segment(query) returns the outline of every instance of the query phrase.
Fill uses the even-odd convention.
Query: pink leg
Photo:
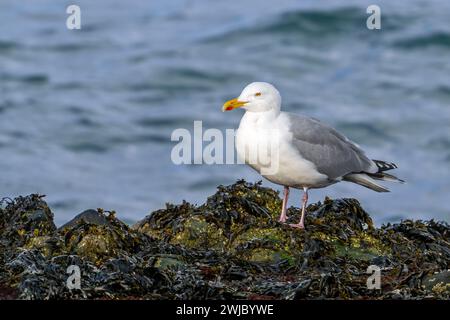
[[[279,222],[285,223],[287,218],[287,213],[286,215],[288,201],[289,193],[289,187],[285,186],[284,189],[284,195],[283,199],[281,215],[280,214]]]
[[[308,200],[308,188],[304,188],[304,192],[302,202],[302,212],[300,222],[297,224],[290,224],[291,227],[297,228],[304,229],[304,221],[306,209],[306,207]]]

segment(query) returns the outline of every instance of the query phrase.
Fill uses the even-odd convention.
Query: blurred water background
[[[390,185],[392,193],[382,195],[347,182],[311,192],[311,201],[321,200],[325,196],[358,198],[378,224],[408,218],[450,220],[450,1],[376,1],[382,11],[382,30],[373,31],[366,29],[367,9],[372,1],[307,1],[207,0],[136,1],[100,0],[60,1],[0,1],[0,197],[37,193],[46,194],[59,225],[84,209],[101,207],[115,210],[120,218],[132,223],[169,202],[180,203],[183,199],[200,204],[221,184],[229,184],[240,178],[255,182],[261,178],[247,166],[177,166],[171,163],[171,132],[177,128],[193,129],[193,120],[203,120],[203,128],[236,128],[243,112],[237,111],[223,114],[220,109],[224,101],[237,96],[246,84],[253,81],[268,81],[276,85],[282,93],[284,110],[311,115],[329,123],[365,148],[371,157],[395,162],[400,166],[395,174],[408,181],[406,185]],[[82,29],[78,31],[66,29],[66,6],[78,4],[82,11]],[[291,205],[299,206],[300,193],[291,193]],[[280,188],[264,181],[264,185]]]

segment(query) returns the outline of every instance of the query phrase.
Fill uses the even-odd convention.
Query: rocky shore
[[[58,229],[53,222],[53,214],[42,196],[36,195],[1,200],[0,209],[0,299],[342,299],[450,299],[450,227],[446,222],[408,220],[375,228],[370,217],[355,199],[328,199],[309,206],[305,230],[293,229],[277,222],[281,201],[276,191],[254,184],[239,181],[231,186],[221,186],[203,205],[195,206],[185,202],[178,205],[167,204],[166,208],[154,212],[131,227],[116,218],[115,212],[98,209],[85,211]],[[79,288],[68,285],[70,265],[80,269]],[[290,208],[288,214],[293,223],[299,219],[299,209]],[[380,288],[376,288],[375,274],[367,269],[371,266],[370,270],[379,270]]]

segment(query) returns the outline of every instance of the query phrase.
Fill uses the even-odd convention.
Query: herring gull
[[[254,82],[245,87],[239,97],[228,101],[223,106],[223,111],[229,111],[238,108],[246,109],[236,134],[236,148],[238,156],[265,178],[273,183],[284,186],[284,197],[279,221],[285,224],[287,217],[286,213],[289,193],[289,188],[303,189],[302,208],[300,222],[289,226],[303,229],[309,189],[326,187],[341,181],[349,181],[363,186],[378,192],[390,192],[387,188],[379,184],[377,180],[386,181],[405,182],[384,171],[397,168],[396,164],[378,160],[370,160],[359,146],[331,127],[316,119],[301,115],[281,111],[281,95],[273,85],[263,82]]]

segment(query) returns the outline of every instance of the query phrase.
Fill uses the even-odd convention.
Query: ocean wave
[[[347,122],[343,121],[343,122],[338,123],[337,128],[339,131],[344,132],[351,140],[353,136],[357,142],[364,144],[364,143],[373,144],[389,141],[395,141],[396,139],[392,135],[388,134],[387,130],[375,124],[367,122]]]
[[[290,32],[300,32],[306,34],[319,34],[322,36],[330,33],[334,33],[346,29],[350,26],[363,21],[365,17],[361,9],[352,7],[350,8],[342,8],[329,11],[317,10],[299,11],[283,13],[275,21],[268,25],[256,30],[260,32],[279,32],[283,33]]]
[[[442,136],[440,137],[434,138],[429,140],[423,147],[430,150],[441,151],[445,151],[450,150],[450,138]]]
[[[199,69],[182,67],[178,68],[165,69],[150,79],[143,81],[126,84],[125,89],[134,92],[159,91],[171,95],[181,92],[189,92],[202,91],[214,88],[215,86],[224,84],[224,83],[233,79],[232,75],[228,73],[211,71],[209,72]]]
[[[103,153],[107,152],[109,148],[104,143],[91,141],[76,141],[68,143],[64,147],[67,149],[71,151],[77,152],[86,152],[99,153]]]
[[[207,43],[227,41],[258,35],[265,35],[272,37],[278,35],[291,35],[308,37],[320,41],[325,38],[342,34],[343,36],[348,37],[349,33],[364,34],[369,30],[366,27],[366,20],[368,16],[365,7],[344,7],[330,10],[316,9],[294,11],[282,13],[267,21],[256,20],[251,26],[240,26],[239,28],[202,40]],[[406,25],[405,22],[411,22],[415,17],[406,16],[395,14],[391,14],[387,16],[383,16],[383,28],[392,31],[402,28]]]
[[[159,128],[176,127],[186,122],[186,118],[175,118],[171,117],[163,118],[147,117],[134,121],[136,122],[134,123],[142,127]]]
[[[19,43],[12,41],[10,41],[0,40],[0,53],[20,48],[21,47]]]
[[[199,80],[206,81],[211,81],[219,83],[228,79],[228,74],[219,73],[221,74],[210,72],[211,71],[206,72],[206,71],[200,69],[188,68],[178,68],[174,69],[168,70],[166,72],[169,78],[175,77],[191,81]]]
[[[163,145],[168,144],[170,136],[159,132],[132,134],[126,135],[128,136],[114,134],[114,135],[103,137],[99,136],[94,138],[91,138],[96,135],[93,131],[89,138],[85,137],[74,138],[69,142],[63,144],[64,149],[77,153],[92,153],[103,154],[108,152],[117,147],[120,147],[125,145],[148,144],[156,144]]]
[[[71,53],[83,51],[96,50],[104,50],[107,48],[112,47],[108,44],[100,42],[94,43],[93,42],[79,41],[81,42],[62,43],[46,46],[37,46],[32,49],[37,50],[52,51],[62,53]]]
[[[40,73],[32,74],[14,75],[16,74],[3,73],[1,76],[3,81],[21,82],[22,83],[32,85],[38,85],[47,84],[49,81],[49,76],[46,74]]]
[[[405,39],[398,40],[393,43],[393,46],[404,49],[425,49],[431,47],[450,48],[450,33],[446,32],[434,32],[429,34],[410,37]]]

